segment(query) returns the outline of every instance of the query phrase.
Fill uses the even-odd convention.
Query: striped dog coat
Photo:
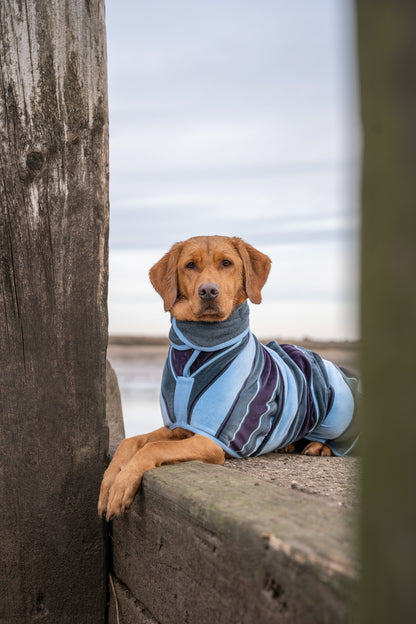
[[[249,309],[246,301],[234,310],[227,320],[220,322],[177,321],[173,318],[169,336],[171,345],[163,374],[160,400],[164,425],[171,429],[179,427],[210,438],[222,447],[229,455],[240,458],[267,453],[284,447],[302,438],[327,444],[335,455],[344,455],[350,452],[358,437],[357,408],[357,379],[349,377],[334,364],[323,359],[317,354],[300,347],[272,342],[263,346],[249,330]]]

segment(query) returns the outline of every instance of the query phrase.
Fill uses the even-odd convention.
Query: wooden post
[[[363,441],[363,471],[361,544],[363,576],[360,623],[365,624],[388,624],[413,621],[415,609],[416,543],[415,447],[416,433],[415,395],[416,362],[416,168],[416,82],[415,77],[416,39],[414,26],[416,22],[416,4],[408,1],[384,0],[375,3],[356,0],[362,114],[364,134],[364,153],[362,195],[362,307],[364,406]]]
[[[80,624],[104,622],[106,595],[105,553],[101,522],[97,518],[96,502],[106,454],[108,433],[105,423],[105,361],[107,334],[108,130],[104,0],[11,0],[0,3],[0,267],[0,399],[1,403],[0,470],[1,509],[0,522],[0,623],[34,622]]]

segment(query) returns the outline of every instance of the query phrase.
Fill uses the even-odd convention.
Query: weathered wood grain
[[[96,499],[106,455],[108,434],[105,422],[105,361],[107,330],[108,130],[104,4],[103,0],[6,1],[0,3],[0,315],[0,372],[1,428],[0,440],[2,509],[0,517],[0,622],[102,623],[105,603],[105,557],[101,525],[96,515]]]
[[[288,622],[350,622],[350,600],[357,581],[357,566],[354,554],[353,537],[354,516],[345,509],[320,501],[303,493],[279,488],[263,481],[216,466],[190,462],[176,466],[162,467],[146,473],[142,489],[129,514],[113,522],[113,560],[115,577],[138,603],[140,610],[143,604],[156,621],[165,624],[184,622],[191,624],[237,624]],[[125,624],[133,624],[136,620],[130,614],[135,600],[124,606]]]

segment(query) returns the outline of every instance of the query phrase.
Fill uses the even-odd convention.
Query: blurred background
[[[255,2],[231,0],[155,0],[151,1],[123,0],[107,2],[110,133],[110,244],[109,331],[111,336],[167,336],[170,320],[148,278],[148,270],[175,241],[202,234],[238,235],[271,257],[273,263],[261,306],[251,306],[251,327],[258,337],[344,341],[358,339],[358,259],[359,225],[358,206],[360,139],[356,74],[354,7],[352,0],[259,0]],[[137,412],[150,416],[143,429],[160,420],[157,398],[164,352],[156,358],[154,349],[140,354],[114,347],[109,354],[120,380],[127,433],[138,433]]]
[[[252,306],[252,326],[257,335],[335,339],[357,339],[357,272],[359,138],[353,3],[349,0],[259,0],[255,2],[236,0],[154,0],[150,2],[122,0],[107,3],[110,130],[110,197],[111,203],[109,316],[111,334],[166,335],[170,320],[148,280],[148,269],[175,242],[197,234],[238,235],[272,257],[273,266],[261,306]]]

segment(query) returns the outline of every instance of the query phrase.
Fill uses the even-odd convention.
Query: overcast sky
[[[110,119],[110,334],[165,334],[170,320],[148,280],[148,269],[175,241],[202,234],[238,235],[271,256],[274,265],[260,306],[252,306],[252,325],[258,336],[337,338],[357,338],[357,272],[359,135],[355,67],[353,4],[350,0],[209,0],[106,0],[107,22]]]

